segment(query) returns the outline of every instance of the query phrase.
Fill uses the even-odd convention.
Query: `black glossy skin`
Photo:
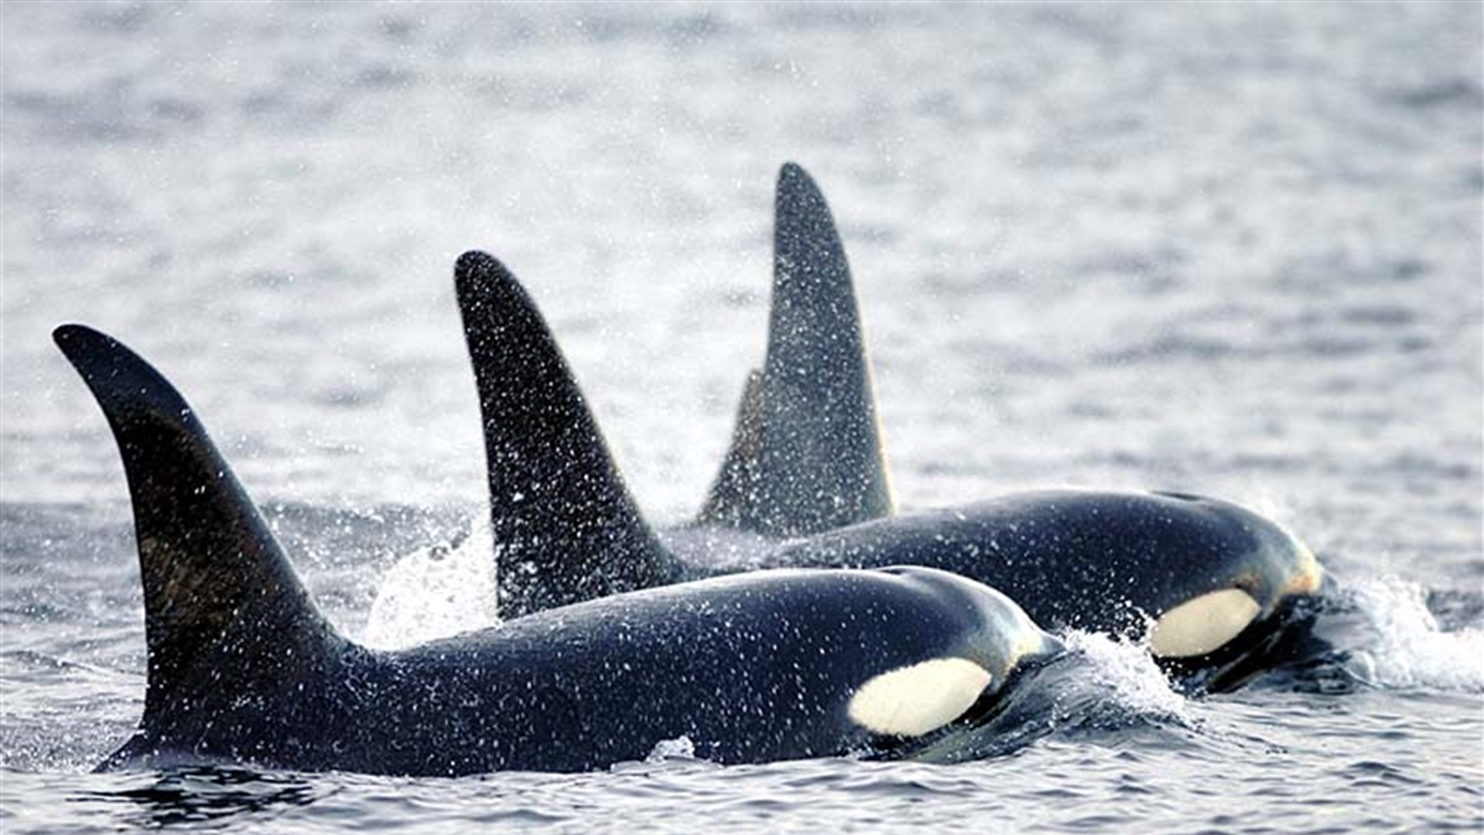
[[[1238,587],[1252,595],[1268,615],[1296,581],[1317,571],[1312,559],[1287,533],[1251,511],[1219,500],[1180,495],[1063,490],[1016,493],[970,505],[876,520],[780,546],[763,561],[765,565],[856,567],[910,564],[940,568],[983,582],[1021,602],[1038,624],[1128,635],[1143,628],[1145,621],[1206,592]]]
[[[731,553],[698,530],[672,537],[667,542],[685,578],[780,566],[869,568],[901,563],[947,570],[990,586],[1016,600],[1043,629],[1069,628],[1142,639],[1152,619],[1203,594],[1235,587],[1248,592],[1262,608],[1253,627],[1230,643],[1241,650],[1211,653],[1208,657],[1166,662],[1167,667],[1183,676],[1198,676],[1202,686],[1219,690],[1235,686],[1263,669],[1265,653],[1277,649],[1267,633],[1285,629],[1293,602],[1319,592],[1322,574],[1310,551],[1274,523],[1233,503],[1181,494],[1049,490],[1018,493],[960,507],[887,517],[784,543],[765,539],[731,540]]]
[[[376,652],[348,642],[320,615],[267,526],[188,404],[155,369],[108,336],[75,324],[57,329],[56,341],[93,391],[113,430],[129,482],[144,590],[148,686],[140,730],[101,768],[242,761],[278,768],[452,776],[506,769],[578,771],[646,757],[660,741],[687,736],[702,756],[725,764],[863,752],[901,755],[986,717],[1024,663],[1059,647],[1003,595],[952,574],[921,568],[860,571],[797,570],[761,572],[618,594],[400,652]],[[943,657],[972,660],[991,673],[990,684],[952,723],[910,740],[880,736],[849,718],[850,700],[860,687],[881,673]]]
[[[890,572],[789,571],[756,573],[622,595],[541,613],[493,628],[399,652],[375,652],[343,643],[298,677],[253,681],[196,711],[176,712],[165,724],[130,741],[106,767],[230,760],[284,768],[395,774],[454,775],[506,770],[583,771],[646,757],[660,741],[688,736],[698,755],[719,763],[747,763],[860,752],[908,755],[915,745],[940,739],[990,712],[1002,689],[994,685],[958,725],[910,742],[878,736],[852,722],[845,712],[852,692],[874,675],[931,658],[962,656],[1000,673],[1012,642],[1042,638],[1029,622],[1005,617],[1003,599],[961,578],[916,568]],[[233,647],[225,646],[198,660],[201,676],[232,662]]]

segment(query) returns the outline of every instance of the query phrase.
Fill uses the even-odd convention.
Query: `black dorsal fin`
[[[174,387],[144,360],[111,337],[81,325],[64,325],[53,331],[55,341],[89,387],[108,420],[122,457],[131,497],[144,594],[148,682],[141,740],[146,745],[185,741],[220,716],[284,683],[301,680],[307,665],[323,665],[345,643],[319,613],[265,523],[191,409]]]
[[[892,514],[893,502],[876,410],[874,389],[850,268],[830,211],[820,190],[800,165],[784,164],[777,185],[774,248],[774,278],[767,350],[761,381],[746,391],[731,449],[698,521],[733,526],[773,536],[809,535]],[[756,426],[748,426],[747,416],[756,414]]]
[[[525,290],[498,260],[482,252],[467,252],[458,259],[455,270],[457,293],[481,405],[489,482],[492,531],[496,549],[500,615],[507,618],[616,593],[668,583],[675,578],[675,563],[645,522],[625,486],[592,415],[546,323]]]

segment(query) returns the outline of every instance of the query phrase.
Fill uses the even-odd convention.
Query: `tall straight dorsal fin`
[[[827,203],[815,183],[801,167],[790,162],[782,167],[777,184],[774,248],[774,278],[767,353],[760,381],[746,389],[732,448],[697,521],[732,526],[774,536],[808,535],[892,514],[893,500],[876,411],[874,389],[850,267]]]
[[[498,260],[482,252],[467,252],[458,259],[455,270],[457,293],[480,401],[487,459],[492,530],[496,549],[500,614],[507,618],[616,593],[668,583],[674,579],[677,565],[646,523],[625,486],[592,415],[546,323],[522,286]]]
[[[319,613],[259,513],[185,400],[157,370],[113,338],[81,325],[65,325],[54,330],[54,340],[85,381],[108,420],[122,457],[131,498],[144,593],[148,680],[141,734],[134,742],[149,745],[184,739],[282,682],[300,680],[306,667],[323,664],[345,643]]]

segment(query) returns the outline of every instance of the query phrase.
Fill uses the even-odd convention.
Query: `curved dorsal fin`
[[[774,278],[766,360],[760,380],[746,388],[733,443],[698,521],[742,528],[773,536],[808,535],[892,514],[893,501],[876,412],[874,389],[850,269],[828,205],[815,183],[800,166],[785,163],[778,178],[774,244]]]
[[[108,420],[122,457],[131,497],[144,594],[148,679],[141,745],[185,738],[216,718],[285,681],[301,680],[306,665],[322,664],[344,642],[320,614],[259,513],[185,400],[163,376],[136,354],[107,335],[80,325],[64,325],[54,330],[54,340],[85,381]]]
[[[507,618],[629,590],[664,584],[673,579],[676,565],[648,527],[623,482],[588,407],[543,318],[521,285],[498,260],[482,252],[467,252],[458,259],[455,270],[457,293],[479,394],[487,458],[492,529],[496,550],[500,615]]]

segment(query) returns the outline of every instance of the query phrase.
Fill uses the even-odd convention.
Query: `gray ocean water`
[[[0,7],[0,396],[0,831],[66,833],[155,827],[293,833],[360,829],[431,832],[519,827],[588,832],[1416,832],[1484,829],[1484,229],[1484,26],[1479,3],[1297,3],[1172,5],[388,5],[7,3]],[[140,595],[123,473],[102,416],[48,338],[56,323],[79,320],[115,334],[155,362],[187,395],[284,539],[319,603],[348,634],[389,647],[490,622],[487,546],[481,539],[482,439],[451,286],[451,262],[465,248],[488,248],[521,276],[551,321],[637,496],[653,520],[678,524],[695,512],[721,458],[745,372],[761,358],[768,294],[773,176],[786,159],[808,166],[832,201],[860,287],[898,496],[908,509],[948,504],[1034,486],[1173,488],[1238,499],[1272,515],[1311,543],[1356,608],[1332,633],[1347,652],[1344,688],[1263,679],[1235,694],[1197,698],[1176,694],[1136,648],[1073,634],[1085,662],[1034,738],[990,759],[952,766],[828,759],[728,769],[667,752],[599,774],[417,779],[223,770],[88,774],[127,735],[142,710],[144,653]]]

